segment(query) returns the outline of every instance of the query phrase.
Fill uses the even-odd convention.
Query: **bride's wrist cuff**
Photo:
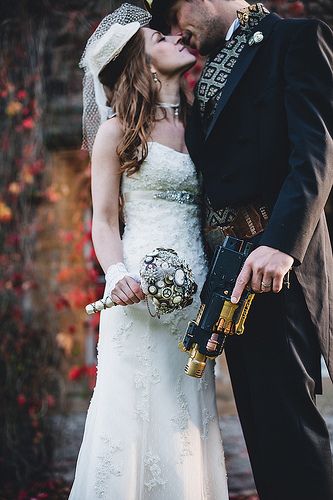
[[[120,262],[119,263],[113,264],[109,266],[105,274],[106,288],[107,295],[110,295],[113,290],[118,282],[119,281],[129,274],[124,264],[125,263]]]
[[[117,283],[126,276],[128,276],[140,283],[140,277],[133,273],[129,273],[126,268],[123,262],[120,262],[115,264],[110,265],[105,275],[106,285],[105,294],[110,296]]]

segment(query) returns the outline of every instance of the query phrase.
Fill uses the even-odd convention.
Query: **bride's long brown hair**
[[[138,171],[148,153],[148,143],[153,126],[156,121],[156,108],[160,87],[159,82],[155,82],[149,66],[149,58],[145,51],[145,38],[141,28],[128,43],[117,58],[106,66],[99,74],[100,81],[104,85],[110,106],[116,113],[122,125],[123,136],[116,150],[120,160],[121,172],[130,175]],[[184,125],[187,109],[187,101],[184,90],[181,89],[180,98],[180,118]]]

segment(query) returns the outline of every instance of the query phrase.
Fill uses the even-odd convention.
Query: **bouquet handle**
[[[112,300],[110,296],[106,296],[106,297],[95,302],[88,304],[85,309],[88,315],[92,315],[93,314],[112,307],[117,305]]]

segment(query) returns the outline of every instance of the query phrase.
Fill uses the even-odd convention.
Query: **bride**
[[[200,290],[206,275],[206,264],[200,233],[199,185],[194,166],[186,150],[184,135],[187,105],[181,86],[181,75],[195,63],[195,57],[181,44],[180,37],[164,35],[147,27],[150,15],[144,10],[126,4],[103,20],[87,45],[82,64],[86,71],[85,86],[91,77],[95,88],[85,89],[85,123],[90,141],[93,137],[94,106],[99,105],[100,122],[104,120],[111,108],[114,114],[100,126],[94,142],[92,158],[93,242],[100,263],[106,274],[106,291],[118,306],[101,313],[98,349],[98,372],[96,385],[89,409],[70,500],[228,500],[226,474],[216,406],[213,364],[208,363],[204,377],[200,380],[185,375],[186,356],[178,350],[178,342],[183,336],[189,320],[195,317],[199,304],[199,297],[186,309],[174,312],[159,319],[149,314],[140,285],[136,279],[141,259],[156,247],[172,248],[191,265]],[[125,223],[124,234],[120,237],[119,220],[119,194],[122,199],[122,213]],[[106,95],[110,108],[105,107]]]

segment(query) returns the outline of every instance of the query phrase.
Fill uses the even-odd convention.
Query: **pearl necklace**
[[[180,103],[174,104],[170,103],[158,102],[157,104],[157,108],[158,107],[166,109],[173,109],[174,111],[174,117],[176,118],[180,117],[179,116]]]

